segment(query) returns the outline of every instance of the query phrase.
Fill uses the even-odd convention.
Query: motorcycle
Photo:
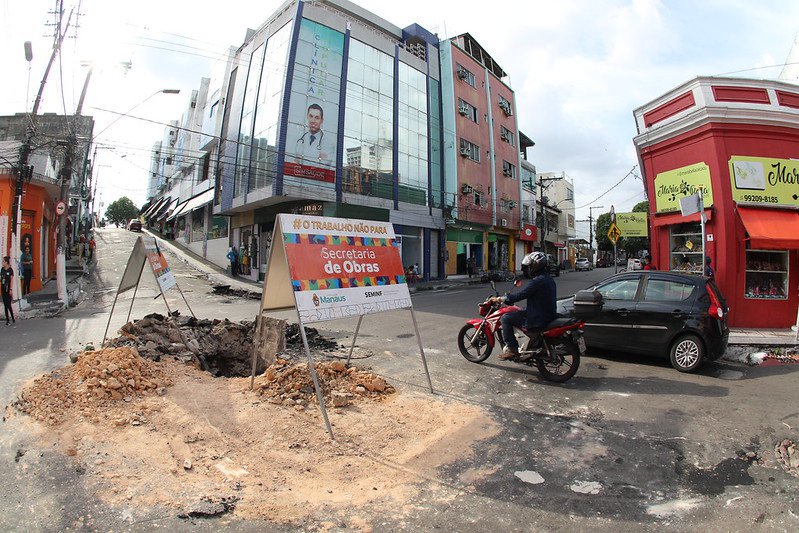
[[[519,355],[508,361],[536,367],[543,378],[549,381],[561,383],[573,377],[579,368],[580,358],[586,350],[582,329],[585,321],[574,318],[558,317],[541,332],[541,348],[537,350],[532,349],[534,338],[528,337],[526,342],[520,344]],[[490,298],[478,305],[479,313],[482,318],[469,319],[458,334],[458,347],[464,358],[471,362],[480,363],[488,359],[497,343],[503,350],[505,345],[500,324],[501,317],[506,313],[520,310],[519,306],[494,303]],[[492,288],[499,297],[495,284],[491,282]],[[526,329],[521,329],[522,334],[528,335]]]

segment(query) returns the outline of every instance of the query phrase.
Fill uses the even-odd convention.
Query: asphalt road
[[[543,381],[535,369],[490,358],[482,364],[469,363],[457,352],[456,335],[466,317],[476,316],[476,306],[489,292],[488,285],[474,285],[460,290],[419,292],[412,297],[436,396],[483,405],[505,429],[475,453],[474,457],[425,474],[439,496],[442,490],[448,495],[444,502],[423,487],[421,495],[403,509],[377,508],[354,510],[380,530],[512,531],[551,530],[654,530],[793,531],[799,529],[799,480],[783,471],[774,460],[774,444],[783,439],[799,440],[795,366],[753,368],[725,363],[706,365],[699,374],[687,375],[673,371],[667,360],[615,353],[588,353],[574,379],[560,386]],[[230,516],[223,521],[188,524],[156,510],[137,521],[98,500],[68,460],[17,418],[6,422],[0,440],[1,530],[56,531],[91,522],[97,530],[217,530],[281,530],[267,523],[243,523]],[[0,393],[7,404],[25,379],[68,363],[62,349],[71,350],[101,339],[127,255],[138,234],[111,229],[98,232],[99,264],[84,301],[57,319],[31,319],[6,330],[6,342],[0,344]],[[355,355],[356,364],[372,367],[402,390],[427,388],[410,314],[407,310],[364,317]],[[196,316],[253,319],[259,302],[211,295],[205,277],[174,258],[169,260]],[[565,296],[611,274],[613,268],[581,273],[565,273],[556,279],[559,295]],[[134,318],[165,308],[147,274],[131,311]],[[349,346],[355,320],[323,323],[319,329]],[[133,295],[125,292],[118,300],[111,331],[123,324]],[[740,451],[755,451],[765,462],[753,465],[736,457]],[[463,478],[475,470],[486,473],[481,482],[464,485]],[[170,294],[170,307],[188,311],[178,294]],[[312,530],[329,517],[320,516],[300,528]],[[293,320],[293,311],[275,314]]]

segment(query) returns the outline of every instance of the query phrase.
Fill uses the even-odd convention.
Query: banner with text
[[[680,211],[679,199],[691,195],[702,189],[705,209],[713,205],[710,170],[704,162],[691,165],[660,173],[655,177],[655,211],[659,213],[676,211]]]
[[[628,213],[616,213],[616,224],[621,233],[621,237],[627,238],[636,237],[648,237],[648,228],[647,213],[643,212],[630,212]]]
[[[176,285],[176,280],[167,263],[166,259],[163,255],[154,238],[146,244],[147,259],[152,269],[162,293],[164,293]]]
[[[393,227],[390,223],[364,220],[282,214],[278,218],[290,279],[299,315],[304,323],[322,321],[411,307],[411,300]]]
[[[737,202],[772,205],[799,206],[799,161],[795,160],[756,157],[732,156],[729,161],[732,195],[733,200]]]

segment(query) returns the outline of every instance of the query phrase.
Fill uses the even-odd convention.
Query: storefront
[[[702,274],[703,258],[709,259],[719,285],[730,307],[729,325],[741,327],[788,327],[796,322],[799,303],[799,124],[799,88],[779,82],[730,78],[696,78],[635,111],[639,134],[635,138],[650,201],[651,247],[654,265],[658,268]],[[679,199],[702,190],[706,218],[705,237],[703,241],[699,212],[685,217],[680,214]]]
[[[447,231],[446,237],[447,241],[446,246],[446,275],[464,275],[468,274],[468,265],[472,263],[475,273],[488,267],[484,259],[484,232],[476,229],[458,229],[450,227]]]

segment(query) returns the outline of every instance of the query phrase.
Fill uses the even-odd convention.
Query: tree
[[[137,217],[139,210],[133,202],[127,197],[123,196],[108,205],[105,213],[105,217],[110,223],[119,224],[126,224],[131,219]]]
[[[601,251],[606,251],[613,252],[613,244],[607,236],[607,234],[610,228],[610,213],[603,213],[597,217],[596,221],[595,236],[596,234],[597,249]]]

